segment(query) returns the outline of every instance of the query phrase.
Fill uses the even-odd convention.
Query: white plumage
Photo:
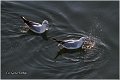
[[[87,37],[81,37],[80,39],[76,40],[66,40],[62,41],[64,42],[64,44],[60,44],[59,42],[59,46],[60,45],[67,49],[77,49],[81,47],[84,41],[84,39]]]

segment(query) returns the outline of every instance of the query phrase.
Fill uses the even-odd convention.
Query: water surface
[[[2,34],[1,38],[2,38],[1,42],[2,46],[1,56],[2,62],[1,60],[2,68],[2,78],[7,79],[13,79],[17,78],[22,79],[74,79],[115,79],[119,77],[118,75],[119,67],[119,54],[118,50],[119,46],[119,10],[118,11],[119,5],[117,1],[106,1],[108,2],[102,1],[89,1],[91,2],[85,1],[49,1],[2,1],[1,4],[1,34]],[[91,36],[95,38],[96,44],[95,48],[86,53],[84,53],[78,50],[79,51],[67,51],[62,49],[60,50],[57,45],[57,43],[52,40],[44,38],[43,36],[29,33],[24,34],[20,32],[21,26],[25,26],[23,22],[20,18],[20,16],[23,16],[30,20],[41,23],[45,19],[49,21],[50,25],[49,31],[45,34],[49,37],[54,37],[61,40],[70,39],[76,39],[82,36]],[[55,61],[54,57],[59,53],[62,53],[63,55],[58,57]]]

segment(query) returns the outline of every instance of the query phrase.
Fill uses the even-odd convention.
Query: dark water
[[[119,23],[119,2],[115,1],[116,2],[109,1],[105,2],[97,1],[96,2],[90,1],[91,2],[85,1],[78,1],[73,2],[71,1],[67,2],[63,1],[58,2],[50,1],[51,2],[45,1],[46,2],[40,1],[31,1],[9,2],[3,2],[2,0],[1,5],[1,13],[2,11],[1,18],[1,34],[2,34],[1,38],[2,38],[1,42],[2,46],[1,56],[2,62],[1,60],[2,68],[2,78],[13,79],[11,78],[28,79],[72,79],[70,78],[79,79],[113,79],[119,78]],[[41,23],[45,19],[49,21],[50,25],[49,31],[48,31],[46,35],[50,37],[54,37],[61,40],[67,39],[78,38],[82,36],[90,36],[94,37],[96,42],[96,46],[91,50],[85,53],[78,51],[68,51],[60,50],[57,45],[57,43],[49,39],[48,40],[44,39],[41,35],[31,34],[28,33],[24,34],[20,32],[20,27],[25,25],[24,24],[23,22],[20,18],[20,16],[23,16],[30,20]],[[59,53],[62,53],[63,55],[58,57],[55,61],[54,57]]]

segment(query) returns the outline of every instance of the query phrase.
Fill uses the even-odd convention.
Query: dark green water
[[[91,2],[85,1],[68,1],[70,2],[60,1],[56,2],[52,1],[44,1],[46,2],[40,1],[24,1],[14,2],[10,1],[3,2],[2,0],[1,5],[1,38],[2,50],[1,50],[2,78],[7,79],[16,79],[14,78],[21,79],[118,79],[119,77],[119,2],[107,1],[108,2],[102,1],[95,1],[97,2],[89,1]],[[57,43],[53,41],[48,39],[48,40],[44,39],[41,35],[31,34],[28,33],[24,34],[20,32],[20,27],[25,25],[24,24],[23,22],[20,18],[20,16],[23,16],[30,20],[41,23],[45,19],[49,21],[50,26],[49,30],[46,35],[52,37],[56,37],[56,38],[61,40],[74,38],[78,38],[82,36],[87,36],[91,35],[95,38],[96,42],[96,44],[95,49],[90,51],[86,53],[83,53],[79,51],[66,51],[65,50],[66,54],[64,54],[64,50],[60,50],[57,45]],[[59,56],[56,60],[56,63],[54,57],[59,53],[63,53],[63,56]]]

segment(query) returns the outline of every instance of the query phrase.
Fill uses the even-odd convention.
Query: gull
[[[91,39],[92,38],[86,37],[82,37],[76,40],[71,40],[73,39],[69,40],[65,40],[61,41],[54,38],[51,39],[56,40],[54,41],[58,42],[58,46],[60,46],[60,44],[63,48],[68,49],[80,49],[78,48],[86,49],[90,49],[94,47],[95,43],[96,42]]]
[[[44,31],[48,30],[49,24],[47,20],[44,20],[42,23],[42,24],[35,22],[27,20],[25,17],[21,16],[21,18],[27,26],[28,27],[24,27],[24,29],[28,31],[29,30],[33,31],[32,32],[40,34],[46,32]]]

